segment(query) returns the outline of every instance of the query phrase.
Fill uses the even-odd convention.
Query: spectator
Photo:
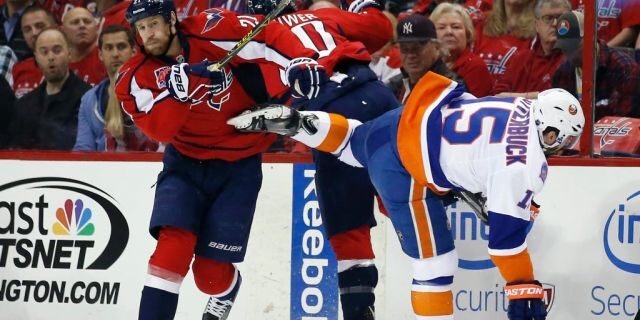
[[[93,86],[106,78],[106,72],[103,65],[100,60],[98,50],[96,43],[98,30],[96,20],[86,8],[76,7],[67,12],[63,18],[63,30],[69,39],[70,43],[71,60],[70,69],[84,81]]]
[[[443,47],[438,40],[433,22],[422,15],[417,14],[413,14],[401,19],[398,23],[397,28],[398,40],[402,65],[402,74],[393,77],[390,81],[389,86],[401,103],[404,103],[413,87],[423,75],[430,71],[437,73],[461,83],[462,81],[460,77],[450,69],[446,65],[441,59]]]
[[[538,92],[551,88],[553,75],[564,59],[562,51],[554,47],[557,39],[556,33],[558,18],[563,14],[571,10],[571,6],[567,0],[538,0],[535,10],[536,18],[536,28],[537,36],[532,43],[532,47],[516,54],[510,61],[508,65],[509,72],[498,80],[494,89],[494,93],[502,97],[523,97],[536,100]]]
[[[109,26],[102,31],[98,41],[100,57],[107,71],[108,78],[85,93],[81,100],[78,118],[78,133],[73,151],[122,151],[126,150],[149,151],[155,151],[158,145],[145,137],[133,124],[129,117],[123,117],[123,112],[114,93],[114,84],[118,70],[135,52],[135,44],[133,36],[124,26]]]
[[[442,3],[435,9],[431,15],[431,19],[435,25],[438,39],[449,52],[443,58],[446,65],[463,78],[467,86],[466,90],[477,97],[482,97],[490,95],[492,91],[493,77],[489,72],[487,67],[483,60],[471,52],[469,48],[473,45],[474,37],[474,30],[471,19],[467,11],[461,5],[446,3]]]
[[[417,0],[412,12],[424,15],[428,17],[433,13],[437,6],[443,3],[452,3],[461,5],[465,3],[465,0]]]
[[[34,48],[35,39],[42,30],[56,26],[55,20],[51,14],[40,6],[30,6],[24,11],[21,23],[21,29],[27,44],[32,51]],[[13,87],[14,93],[18,99],[32,90],[40,84],[43,80],[43,75],[32,56],[17,63],[12,70],[13,80],[14,78]]]
[[[397,29],[397,19],[389,11],[383,11],[383,13],[391,22],[394,33],[393,39],[380,49],[378,51],[371,53],[371,58],[370,67],[378,77],[385,85],[389,84],[390,79],[400,74],[401,63],[399,50],[395,43],[397,36],[396,27]]]
[[[61,150],[71,150],[74,144],[77,128],[77,121],[78,109],[81,97],[90,87],[71,72],[68,67],[70,60],[69,46],[64,34],[60,30],[51,28],[43,31],[37,36],[35,44],[35,59],[44,75],[45,81],[34,90],[23,97],[15,101],[13,109],[13,116],[9,127],[10,141],[10,147],[25,149]]]
[[[3,101],[0,105],[0,148],[6,147],[8,140],[7,130],[11,116],[12,106],[15,99],[11,87],[8,83],[4,77],[0,77],[0,101]]]
[[[38,4],[53,16],[57,25],[62,22],[64,15],[72,9],[76,7],[83,7],[85,3],[85,0],[38,0]]]
[[[636,0],[597,0],[597,26],[598,24],[597,35],[598,39],[605,41],[609,47],[615,47],[622,46],[633,47],[640,28],[640,1]],[[584,0],[572,0],[573,8],[584,13]]]
[[[93,10],[89,10],[94,12],[93,13],[94,16],[100,18],[100,30],[112,25],[118,25],[123,26],[128,28],[130,27],[125,17],[126,11],[131,2],[127,0],[122,1],[118,0],[96,0],[94,3]]]
[[[528,48],[532,39],[535,35],[534,14],[534,10],[535,0],[520,0],[516,1],[504,0],[494,0],[492,8],[485,22],[481,23],[476,26],[474,52],[482,58],[488,67],[490,72],[495,76],[496,80],[508,71],[506,67],[509,59],[513,57],[518,50]]]
[[[464,6],[467,8],[472,7],[477,9],[482,12],[487,12],[491,10],[493,4],[493,0],[467,0]]]
[[[0,6],[0,45],[7,45],[12,49],[19,60],[22,60],[27,57],[31,56],[32,53],[26,43],[20,27],[20,22],[23,12],[31,2],[28,0],[8,0],[4,5]]]
[[[595,58],[596,69],[595,94],[595,121],[605,116],[613,116],[636,117],[640,116],[637,101],[639,92],[638,88],[640,81],[640,69],[632,56],[622,48],[610,48],[603,40],[596,42],[596,50],[597,54]],[[582,93],[582,61],[584,26],[584,18],[582,13],[578,11],[572,11],[561,15],[558,21],[556,48],[560,48],[568,59],[561,64],[553,78],[553,87],[565,88],[580,100]]]
[[[15,64],[16,64],[17,58],[11,48],[5,45],[0,45],[0,77],[5,79],[6,82],[11,86],[13,82],[12,70]]]
[[[422,14],[430,18],[434,11],[439,5],[444,3],[459,4],[465,9],[474,25],[482,22],[485,18],[484,11],[490,10],[491,6],[490,0],[418,0],[413,8],[413,13]]]

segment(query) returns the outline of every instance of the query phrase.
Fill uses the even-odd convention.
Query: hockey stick
[[[488,211],[486,207],[486,198],[480,193],[475,193],[475,194],[465,190],[458,190],[454,189],[450,191],[460,199],[467,203],[479,219],[487,226],[489,221],[488,216]]]
[[[275,18],[287,7],[291,0],[281,0],[277,6],[270,12],[248,33],[228,52],[226,56],[215,64],[208,66],[208,70],[212,72],[218,71],[231,60],[259,33],[265,28],[267,24]]]

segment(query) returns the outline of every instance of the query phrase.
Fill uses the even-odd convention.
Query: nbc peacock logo
[[[89,236],[93,235],[95,231],[95,225],[91,222],[92,216],[92,209],[84,207],[84,202],[80,199],[75,200],[75,204],[71,199],[67,199],[64,204],[64,207],[57,208],[56,213],[56,220],[52,227],[52,230],[55,235],[69,236],[67,235]]]
[[[127,221],[119,207],[118,201],[103,189],[83,181],[60,177],[36,177],[9,182],[0,186],[0,269],[7,267],[38,269],[47,269],[106,270],[119,260],[128,243],[129,229]]]

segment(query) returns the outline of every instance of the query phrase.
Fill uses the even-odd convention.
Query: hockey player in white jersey
[[[430,72],[419,81],[404,107],[387,113],[369,122],[363,123],[331,113],[297,111],[276,105],[266,106],[231,119],[228,123],[245,132],[266,131],[287,135],[313,148],[335,154],[341,160],[352,165],[366,167],[392,221],[403,250],[412,259],[413,277],[411,296],[413,309],[417,319],[442,320],[453,319],[453,299],[451,287],[458,260],[440,194],[454,190],[485,194],[490,230],[488,249],[491,258],[506,281],[505,294],[509,300],[508,317],[512,320],[546,319],[542,285],[535,278],[526,242],[526,230],[530,220],[532,198],[540,192],[547,177],[546,155],[552,154],[568,146],[581,135],[584,124],[584,116],[578,101],[563,89],[551,89],[540,93],[537,100],[489,97],[478,99],[464,92],[464,88],[453,81]]]

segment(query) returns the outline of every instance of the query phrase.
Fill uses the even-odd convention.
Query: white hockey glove
[[[213,63],[205,60],[196,64],[183,63],[170,66],[171,70],[167,75],[166,81],[168,90],[171,96],[182,102],[188,102],[194,104],[210,99],[212,95],[216,96],[225,91],[230,87],[233,81],[232,71],[225,68],[219,71],[210,71],[206,68]]]

